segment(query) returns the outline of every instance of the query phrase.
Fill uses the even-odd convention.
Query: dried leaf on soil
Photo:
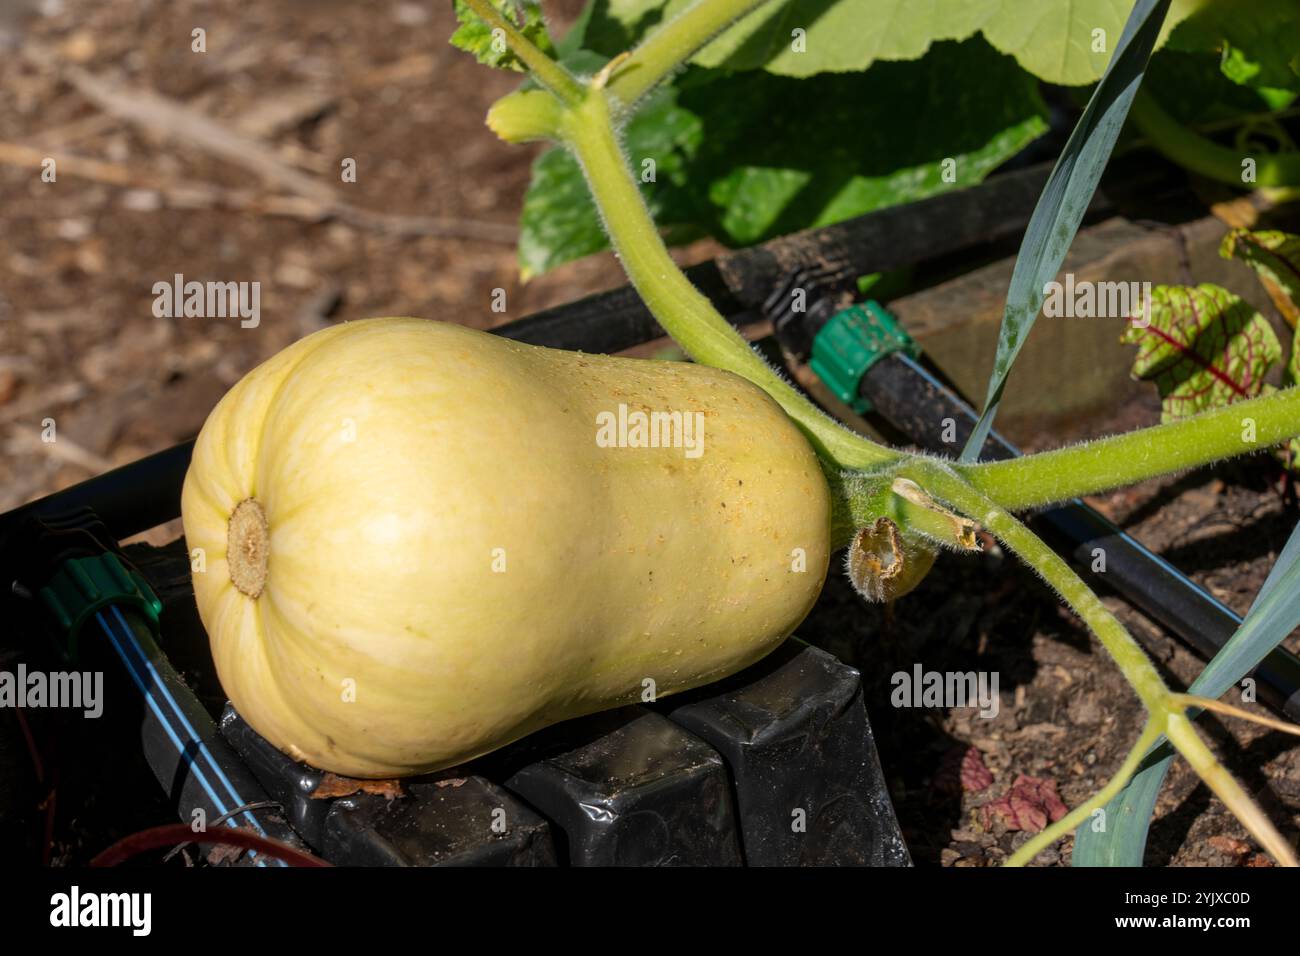
[[[1049,779],[1019,775],[1007,794],[981,807],[983,825],[989,829],[999,817],[1003,820],[1007,830],[1023,830],[1027,832],[1038,832],[1066,815],[1067,808],[1058,795],[1056,781]]]
[[[348,778],[326,772],[322,778],[320,783],[310,796],[314,799],[326,799],[351,795],[359,792],[363,792],[382,796],[390,800],[404,796],[400,780],[395,779],[375,780]]]

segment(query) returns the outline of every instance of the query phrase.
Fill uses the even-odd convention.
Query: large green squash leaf
[[[1026,71],[1050,82],[1076,86],[1098,80],[1110,59],[1135,0],[784,0],[776,0],[754,10],[702,50],[693,61],[699,65],[738,70],[764,69],[782,75],[803,77],[820,73],[864,70],[879,60],[910,60],[922,56],[936,40],[961,40],[980,32],[997,49],[1014,57]],[[689,0],[595,0],[582,45],[611,56],[631,47],[636,40],[689,5]],[[1174,0],[1161,39],[1179,22],[1211,0]],[[796,49],[796,30],[804,31],[802,53]],[[1233,0],[1212,0],[1226,5]]]
[[[1131,372],[1135,378],[1154,380],[1162,399],[1162,421],[1176,420],[1260,394],[1265,373],[1281,358],[1281,346],[1269,323],[1250,305],[1218,285],[1204,284],[1197,286],[1156,286],[1137,314],[1149,324],[1130,324],[1120,340],[1141,347]]]
[[[537,157],[524,201],[518,250],[521,277],[526,280],[564,263],[608,248],[608,240],[578,163],[567,150],[555,146]],[[655,182],[641,184],[651,211],[658,223],[667,226],[694,221],[686,164],[698,147],[702,123],[694,113],[677,105],[678,89],[669,86],[652,93],[623,130],[622,141],[634,164],[633,173],[639,175],[647,158],[655,161]]]
[[[691,69],[671,87],[656,92],[629,122],[622,136],[634,174],[642,175],[647,158],[655,161],[655,182],[642,185],[657,222],[679,237],[705,232],[730,245],[744,245],[798,229],[829,224],[876,209],[976,183],[1046,130],[1045,109],[1033,78],[979,39],[959,43],[939,43],[920,61],[880,64],[865,73],[820,76],[802,80],[757,73],[729,75],[720,71]],[[606,241],[576,163],[568,153],[555,148],[537,160],[521,223],[520,265],[524,275],[535,275],[566,261],[606,248]],[[979,83],[953,82],[953,76],[979,76]]]
[[[1236,83],[1258,89],[1300,92],[1300,72],[1297,68],[1297,52],[1300,48],[1300,3],[1295,0],[1234,0],[1230,3],[1217,0],[1192,14],[1170,37],[1169,48],[1179,50],[1213,52],[1219,56],[1223,74]]]

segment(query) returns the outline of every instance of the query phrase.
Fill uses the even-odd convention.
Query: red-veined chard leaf
[[[1120,340],[1140,347],[1131,372],[1135,378],[1155,381],[1162,403],[1162,421],[1172,421],[1260,394],[1265,373],[1282,358],[1281,346],[1270,324],[1252,306],[1223,288],[1208,283],[1197,286],[1155,286]]]
[[[1241,259],[1251,266],[1279,311],[1292,327],[1292,343],[1286,373],[1286,385],[1300,385],[1300,276],[1300,237],[1277,231],[1253,231],[1234,229],[1224,239],[1220,251],[1224,257]],[[1300,438],[1293,438],[1287,444],[1283,459],[1289,469],[1300,470]]]
[[[1300,320],[1300,236],[1277,231],[1252,231],[1234,228],[1224,239],[1219,252],[1224,258],[1239,259],[1252,267],[1280,313],[1295,330]],[[1291,365],[1294,382],[1296,369],[1296,351],[1293,346]]]

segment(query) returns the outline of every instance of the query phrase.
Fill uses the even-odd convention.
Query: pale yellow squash
[[[777,646],[809,612],[825,579],[830,547],[830,493],[810,445],[774,402],[753,385],[729,373],[682,363],[612,358],[539,348],[451,325],[414,319],[378,319],[332,327],[296,343],[244,377],[220,402],[201,431],[182,495],[185,533],[195,561],[194,591],[224,689],[248,723],[281,749],[318,767],[359,778],[404,775],[455,765],[557,721],[706,683],[741,669]],[[703,413],[702,454],[685,447],[612,447],[597,435],[622,404],[627,412]]]

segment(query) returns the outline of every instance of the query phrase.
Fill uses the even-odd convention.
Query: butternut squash
[[[343,324],[304,338],[249,373],[216,405],[198,439],[182,495],[185,533],[194,558],[194,591],[223,687],[246,721],[285,752],[320,768],[358,778],[408,775],[456,765],[557,721],[710,683],[761,658],[792,632],[813,605],[825,579],[830,549],[830,492],[812,448],[776,404],[757,387],[729,373],[690,364],[589,355],[529,346],[459,326],[396,317]]]

